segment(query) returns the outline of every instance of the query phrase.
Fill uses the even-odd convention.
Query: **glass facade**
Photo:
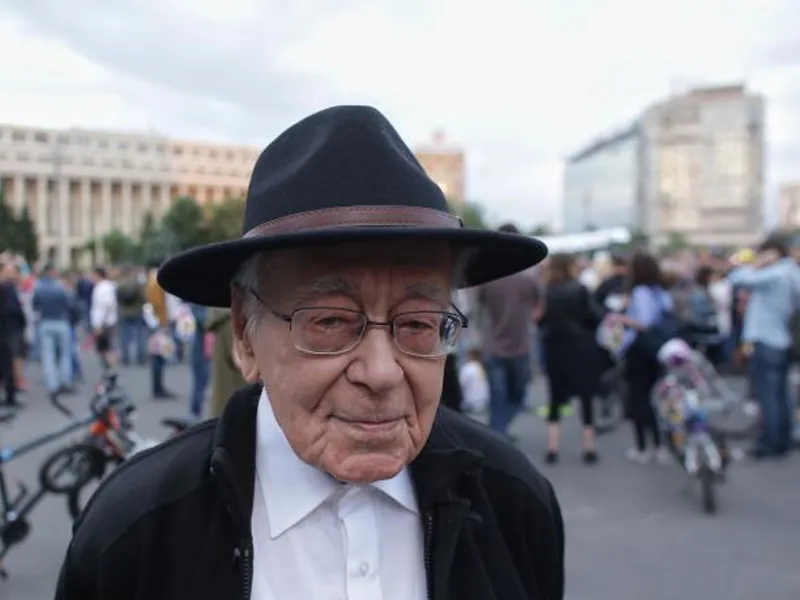
[[[639,162],[639,137],[635,129],[593,148],[572,159],[567,163],[564,174],[563,229],[566,234],[617,227],[638,228]]]

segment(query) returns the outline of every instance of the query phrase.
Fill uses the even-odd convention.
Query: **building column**
[[[130,181],[124,180],[121,184],[122,216],[122,232],[129,236],[133,235],[135,225],[133,222],[132,197],[132,185]]]
[[[170,184],[164,184],[159,186],[159,191],[158,210],[157,219],[160,220],[163,216],[169,209],[170,203]]]
[[[142,184],[141,191],[142,213],[142,220],[149,213],[156,217],[153,213],[153,207],[152,184],[151,182],[147,182]]]
[[[84,246],[94,237],[94,225],[95,217],[92,213],[91,179],[85,178],[81,178],[80,183],[81,228],[81,241]],[[86,251],[83,251],[83,267],[87,266],[89,261],[86,260]]]
[[[36,225],[40,247],[40,255],[45,256],[46,249],[45,247],[48,236],[48,178],[45,176],[39,176],[36,180],[36,207],[35,214],[31,215]]]
[[[101,179],[101,211],[99,227],[95,227],[96,248],[96,252],[99,262],[105,262],[105,253],[102,244],[102,239],[106,234],[110,233],[113,227],[112,214],[112,207],[111,180],[107,178]]]
[[[72,233],[70,230],[70,209],[69,186],[70,182],[67,177],[61,176],[56,180],[58,209],[57,210],[58,218],[57,240],[58,254],[58,263],[63,267],[69,266],[70,260],[70,244]]]
[[[14,192],[14,197],[12,203],[12,207],[16,214],[16,215],[20,215],[25,205],[25,188],[26,180],[23,175],[17,174],[14,178],[13,188]],[[33,215],[31,215],[32,219]]]

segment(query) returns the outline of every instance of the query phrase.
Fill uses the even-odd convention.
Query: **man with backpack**
[[[145,303],[145,292],[144,287],[137,275],[136,270],[129,266],[123,269],[122,276],[116,290],[119,314],[120,336],[120,358],[123,365],[130,365],[130,346],[134,346],[136,354],[136,361],[139,366],[144,366],[146,362],[146,342],[147,334],[143,319],[143,307]]]

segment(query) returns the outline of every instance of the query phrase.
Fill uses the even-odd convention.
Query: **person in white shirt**
[[[220,419],[203,424],[122,465],[96,494],[78,522],[60,577],[56,600],[242,599],[247,600],[563,600],[564,536],[560,509],[552,487],[521,451],[483,425],[440,404],[445,364],[468,320],[453,303],[453,290],[501,278],[537,263],[547,252],[543,244],[528,236],[466,228],[448,210],[446,199],[384,116],[371,107],[333,107],[302,120],[271,143],[256,162],[248,189],[242,238],[192,249],[168,259],[157,276],[164,290],[194,304],[230,308],[237,364],[250,385],[231,396]]]
[[[93,270],[93,287],[91,299],[90,321],[95,343],[95,348],[105,369],[113,367],[116,362],[113,349],[114,334],[118,319],[118,309],[116,289],[115,283],[108,278],[106,270],[100,266]]]
[[[467,354],[467,359],[461,366],[459,370],[459,380],[462,390],[462,410],[468,413],[481,413],[487,410],[489,404],[490,392],[487,376],[481,360],[482,356],[479,349],[471,349]]]

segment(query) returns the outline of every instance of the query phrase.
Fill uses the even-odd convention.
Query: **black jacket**
[[[60,576],[56,600],[232,600],[249,598],[253,548],[250,523],[254,487],[256,412],[261,386],[250,386],[234,394],[219,421],[209,421],[156,448],[135,457],[112,474],[93,497],[77,524]],[[438,413],[429,441],[410,467],[425,527],[425,559],[430,597],[436,600],[563,600],[564,539],[562,517],[551,484],[537,472],[525,456],[484,426],[443,408]]]

